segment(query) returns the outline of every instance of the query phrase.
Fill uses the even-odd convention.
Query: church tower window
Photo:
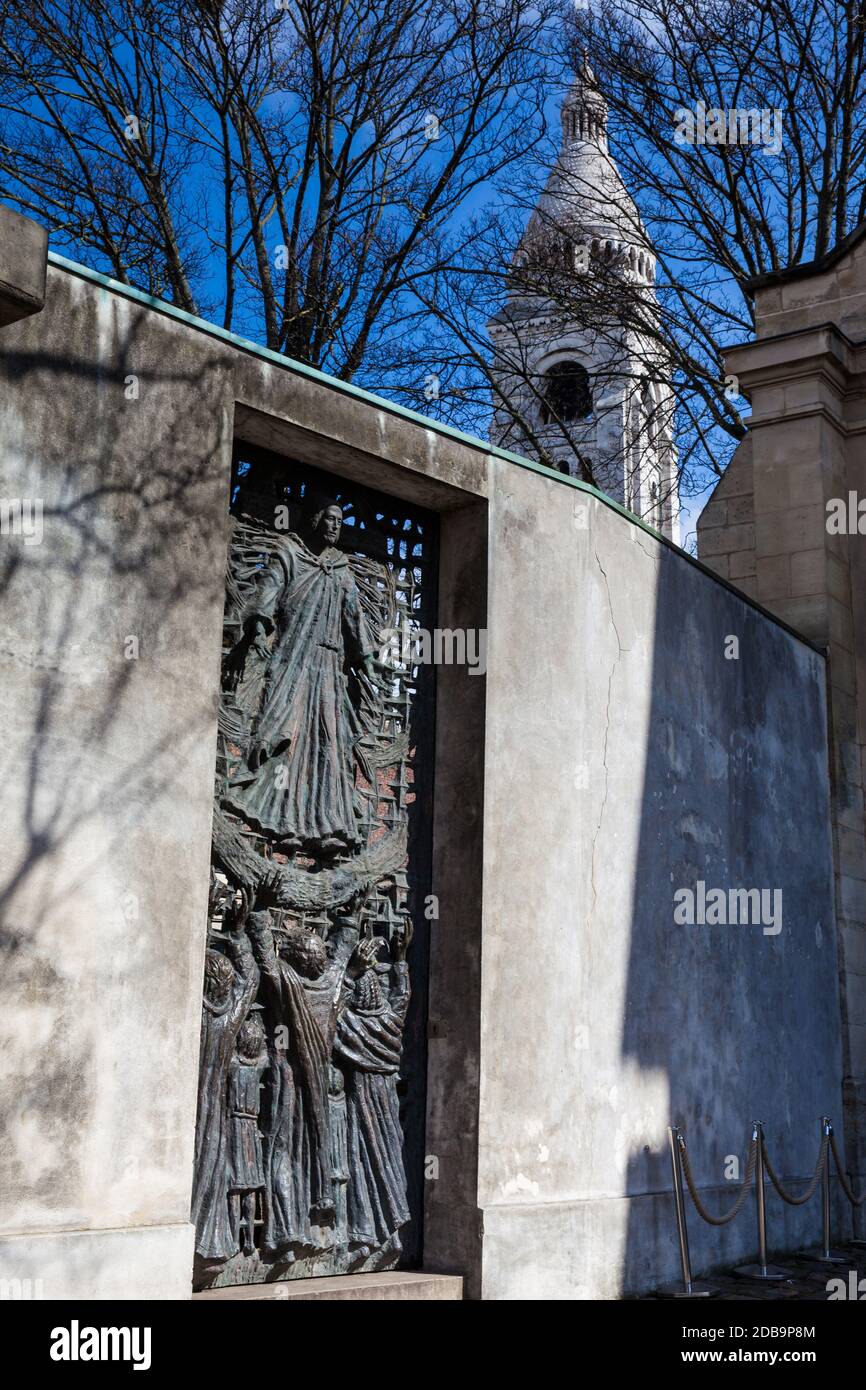
[[[580,363],[570,360],[553,364],[545,374],[541,412],[542,423],[567,422],[588,419],[592,413],[592,396],[588,372]]]

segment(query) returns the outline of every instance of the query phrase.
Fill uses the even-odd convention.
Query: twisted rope
[[[828,1154],[828,1137],[825,1133],[822,1138],[814,1174],[805,1192],[796,1198],[785,1191],[771,1163],[766,1146],[762,1138],[763,1148],[763,1159],[769,1177],[779,1196],[788,1204],[794,1206],[800,1206],[809,1201],[814,1194],[821,1179]]]
[[[713,1216],[704,1206],[699,1196],[692,1172],[685,1140],[680,1133],[678,1139],[685,1178],[693,1202],[699,1214],[705,1222],[714,1226],[724,1226],[735,1218],[743,1207],[750,1190],[757,1160],[757,1138],[751,1140],[745,1175],[738,1195],[731,1209],[723,1216]]]
[[[847,1198],[856,1207],[862,1206],[866,1197],[866,1192],[857,1199],[843,1171],[841,1160],[836,1144],[835,1136],[831,1128],[829,1137],[840,1183]]]

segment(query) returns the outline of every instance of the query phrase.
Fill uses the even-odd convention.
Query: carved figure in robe
[[[226,1088],[237,1036],[258,988],[259,972],[244,929],[246,906],[238,896],[223,922],[227,932],[225,953],[211,949],[206,951],[192,1208],[191,1218],[196,1228],[196,1252],[205,1263],[226,1261],[234,1252],[237,1246],[231,1224],[228,1193],[229,1175],[229,1118]]]
[[[331,1130],[332,1179],[334,1184],[335,1206],[334,1241],[338,1257],[344,1257],[349,1249],[348,1234],[347,1189],[349,1178],[348,1132],[345,1081],[342,1071],[332,1063],[329,1067],[329,1115]]]
[[[336,503],[321,502],[312,512],[305,534],[288,533],[264,569],[243,617],[244,636],[230,662],[236,669],[250,651],[267,663],[259,707],[252,715],[245,768],[234,777],[224,804],[288,852],[304,849],[314,853],[349,853],[362,843],[354,807],[355,747],[363,732],[359,717],[358,679],[366,680],[368,691],[376,687],[375,645],[362,610],[358,588],[347,556],[337,548],[344,514]]]
[[[329,1089],[331,1048],[336,1027],[337,1006],[347,965],[357,942],[358,927],[352,918],[344,919],[333,931],[327,947],[316,933],[295,926],[274,939],[269,912],[255,912],[250,919],[250,935],[261,970],[270,1046],[269,1086],[263,1117],[265,1188],[263,1247],[288,1263],[296,1259],[296,1246],[309,1251],[328,1249],[336,1212]]]
[[[348,1162],[347,1209],[349,1242],[360,1258],[391,1241],[391,1250],[400,1250],[399,1230],[409,1219],[397,1083],[405,1021],[411,994],[406,954],[407,934],[401,930],[395,935],[393,964],[385,982],[374,967],[366,968],[356,981],[352,997],[339,1016],[333,1058],[346,1077]]]
[[[265,1033],[260,1012],[251,1012],[242,1024],[230,1064],[228,1084],[229,1129],[229,1187],[233,1238],[237,1247],[241,1244],[241,1228],[243,1228],[243,1250],[248,1256],[253,1253],[255,1222],[256,1193],[264,1190],[264,1175],[259,1124],[261,1078],[268,1061]]]
[[[281,936],[277,953],[269,912],[254,912],[250,919],[250,938],[261,970],[270,1062],[262,1123],[265,1184],[263,1248],[288,1262],[295,1260],[295,1247],[326,1248],[317,1228],[327,1223],[334,1206],[331,1172],[327,1090],[327,1052],[322,1034],[309,1008],[302,981],[322,974],[327,960],[322,938],[296,927]]]
[[[357,974],[369,969],[375,962],[378,950],[378,938],[358,939],[357,917],[345,916],[338,921],[327,942],[330,964],[320,981],[305,982],[312,1008],[323,1030],[330,1057],[328,1095],[332,1172],[335,1208],[333,1236],[338,1258],[348,1253],[348,1229],[347,1188],[349,1173],[347,1106],[344,1075],[334,1063],[333,1054],[339,1007],[343,999],[347,965]]]

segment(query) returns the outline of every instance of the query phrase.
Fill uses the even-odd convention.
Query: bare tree
[[[673,381],[682,492],[697,492],[722,471],[745,426],[735,384],[724,381],[722,348],[754,331],[750,277],[828,252],[866,211],[864,168],[864,3],[847,0],[775,0],[757,7],[740,0],[540,0],[62,0],[0,0],[0,194],[48,224],[57,248],[343,378],[355,380],[462,427],[486,434],[492,409],[512,419],[515,445],[556,464],[551,424],[557,424],[584,478],[603,482],[580,427],[558,414],[518,349],[511,367],[526,391],[503,391],[486,326],[516,294],[547,300],[551,313],[616,346],[625,328],[640,360],[633,374],[633,453],[658,424],[641,404],[649,382]],[[655,302],[640,277],[594,251],[587,268],[580,227],[535,226],[558,246],[555,256],[514,257],[559,144],[557,105],[586,52],[609,108],[610,147],[637,208],[630,243],[654,253]],[[708,111],[757,117],[719,140],[702,127],[684,136],[682,115]]]
[[[697,6],[689,0],[590,0],[590,7],[574,10],[571,52],[587,52],[611,110],[611,147],[656,249],[663,330],[679,381],[679,440],[685,470],[722,472],[732,447],[745,431],[734,384],[724,382],[722,348],[750,336],[755,326],[750,278],[826,254],[866,213],[866,81],[864,77],[865,5],[848,0],[772,0],[759,6],[740,0],[716,0]]]
[[[404,343],[422,328],[422,292],[448,252],[449,239],[474,195],[543,133],[544,76],[550,61],[552,2],[461,0],[85,0],[0,0],[0,193],[49,225],[55,245],[192,312],[203,312],[341,377],[387,386]]]
[[[509,212],[477,226],[439,276],[427,307],[442,325],[436,342],[443,388],[438,410],[456,423],[469,418],[482,427],[488,398],[513,417],[515,434],[538,458],[555,464],[541,402],[542,384],[515,348],[512,373],[525,379],[525,392],[501,395],[485,326],[519,278],[526,297],[546,301],[552,316],[616,343],[623,324],[639,348],[632,393],[636,398],[662,371],[674,383],[680,494],[700,493],[721,472],[746,428],[737,383],[724,377],[723,348],[755,331],[751,277],[824,255],[866,215],[866,81],[864,77],[865,5],[831,0],[773,0],[759,7],[739,0],[714,0],[698,6],[687,0],[589,0],[563,8],[563,23],[574,72],[589,58],[597,89],[607,101],[611,152],[638,209],[626,239],[655,255],[655,304],[646,298],[621,266],[593,254],[588,272],[582,254],[586,233],[534,208],[557,151],[554,130],[528,154],[502,194]],[[552,267],[543,256],[514,265],[514,252],[533,216],[558,246]],[[563,418],[559,435],[575,456],[580,475],[598,482],[582,431]]]
[[[672,333],[654,289],[655,257],[638,210],[607,155],[605,102],[588,67],[566,90],[556,137],[511,171],[493,218],[480,216],[437,278],[426,309],[439,331],[428,344],[430,372],[437,359],[446,365],[436,380],[441,413],[474,413],[481,429],[492,401],[494,438],[508,448],[575,475],[611,493],[658,526],[667,525],[675,511],[678,479],[673,460]],[[595,111],[593,136],[583,124]]]

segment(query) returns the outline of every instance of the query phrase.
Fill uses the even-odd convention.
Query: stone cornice
[[[723,349],[726,373],[737,376],[742,394],[749,400],[757,393],[782,388],[813,379],[824,393],[824,399],[792,401],[789,394],[783,403],[761,411],[758,401],[749,428],[757,428],[773,419],[823,414],[842,430],[850,428],[845,416],[846,402],[862,395],[866,386],[866,344],[853,342],[833,324],[826,324]]]
[[[835,267],[866,235],[866,218],[863,218],[848,235],[833,248],[822,256],[809,262],[804,262],[779,271],[762,273],[749,278],[744,283],[747,288],[756,291],[769,287],[785,284],[791,281],[821,274]]]

